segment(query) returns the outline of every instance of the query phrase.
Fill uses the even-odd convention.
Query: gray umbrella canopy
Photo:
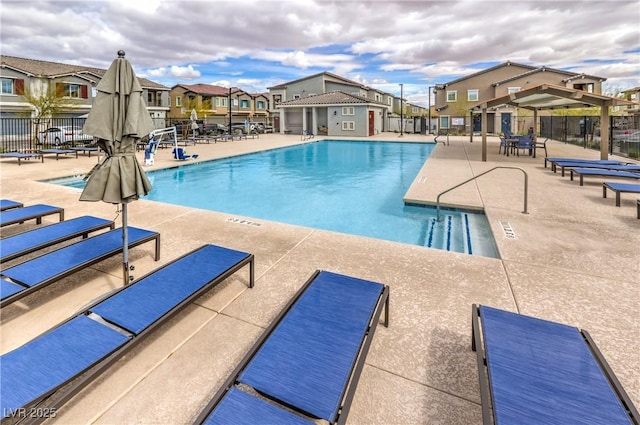
[[[82,131],[97,137],[99,146],[106,152],[106,159],[92,170],[80,198],[81,201],[102,201],[110,203],[126,203],[145,195],[153,188],[135,155],[136,141],[154,131],[154,126],[142,96],[143,91],[130,63],[124,57],[124,52],[120,52],[97,86],[97,95]]]
[[[88,180],[80,197],[80,201],[102,201],[115,204],[122,204],[122,223],[124,285],[129,282],[127,211],[127,204],[148,193],[153,188],[135,155],[136,141],[154,131],[154,126],[142,96],[143,90],[132,68],[123,51],[119,51],[118,55],[97,86],[97,95],[83,129],[87,134],[91,134],[98,139],[98,144],[106,153],[106,158],[92,169],[88,176]]]

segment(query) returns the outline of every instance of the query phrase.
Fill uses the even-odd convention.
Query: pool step
[[[450,251],[473,254],[473,249],[471,241],[471,232],[469,224],[469,215],[465,213],[455,214],[456,215],[448,214],[441,216],[441,221],[437,222],[435,218],[429,220],[427,236],[425,239],[425,246]]]

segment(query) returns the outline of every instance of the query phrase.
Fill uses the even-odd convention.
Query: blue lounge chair
[[[585,168],[574,168],[570,170],[570,180],[573,180],[574,173],[580,177],[580,186],[583,186],[584,176],[595,176],[612,177],[632,179],[640,179],[640,172],[617,171],[615,170],[605,170]]]
[[[138,343],[198,297],[246,265],[250,264],[249,287],[254,285],[254,255],[212,245],[206,245],[162,267],[131,284],[115,291],[106,298],[98,301],[74,317],[18,348],[0,356],[0,385],[3,389],[0,407],[4,417],[15,416],[59,390],[51,404],[46,406],[49,411],[54,411],[72,397]],[[74,384],[60,389],[70,381]]]
[[[14,152],[11,152],[7,153],[2,153],[0,154],[0,158],[16,158],[18,161],[18,165],[21,165],[21,160],[27,160],[36,158],[40,158],[42,163],[43,161],[44,163],[44,156],[40,153],[28,153]]]
[[[640,184],[631,184],[608,182],[603,182],[603,198],[607,198],[607,189],[609,189],[615,193],[616,197],[616,206],[619,207],[621,203],[620,197],[621,193],[640,193]]]
[[[35,219],[37,224],[41,224],[43,216],[58,214],[59,216],[59,221],[64,221],[64,209],[59,207],[43,204],[33,205],[24,207],[0,212],[0,227],[2,227]]]
[[[91,153],[94,152],[99,152],[99,148],[97,147],[83,146],[80,146],[76,147],[70,147],[69,150],[71,150],[76,153],[76,158],[78,158],[79,154],[79,153],[88,154],[88,157],[91,157]]]
[[[103,219],[91,216],[82,216],[76,218],[49,225],[11,236],[2,239],[2,248],[0,254],[0,262],[8,261],[21,256],[59,243],[79,236],[88,237],[89,233],[109,227],[113,230],[115,226],[113,221]]]
[[[3,211],[16,208],[20,208],[23,207],[23,204],[19,202],[11,200],[5,199],[1,199],[0,202],[0,211]]]
[[[52,148],[50,149],[41,149],[39,152],[44,155],[45,154],[51,154],[56,156],[56,160],[58,160],[61,154],[62,155],[66,155],[71,153],[75,153],[75,151],[70,149],[60,149]],[[77,158],[77,153],[76,156]]]
[[[561,167],[561,174],[564,178],[565,174],[565,168],[583,168],[604,169],[620,171],[640,172],[640,165],[624,164],[611,164],[592,162],[584,162],[562,161],[557,161],[552,168],[553,172],[557,172],[557,167]]]
[[[172,152],[175,160],[186,160],[190,158],[194,158],[194,159],[198,158],[198,154],[189,155],[185,154],[185,153],[184,149],[180,147],[175,147]]]
[[[324,271],[316,271],[263,334],[199,416],[194,423],[220,424],[287,423],[311,424],[313,417],[333,423],[345,423],[373,335],[383,310],[385,311],[385,326],[388,326],[389,287],[378,283]],[[255,392],[262,394],[271,401],[265,402],[256,398]]]
[[[122,227],[80,241],[23,262],[0,272],[0,277],[5,280],[9,280],[13,283],[22,286],[22,290],[13,293],[9,295],[0,294],[0,308],[8,305],[46,286],[78,271],[122,252]],[[155,261],[159,260],[160,254],[160,233],[128,226],[129,247],[135,247],[146,242],[155,241]]]
[[[484,424],[508,425],[513,424],[637,424],[640,419],[637,411],[588,333],[577,328],[489,307],[473,305],[472,318],[472,349],[477,352],[477,359]],[[493,410],[493,422],[489,412]]]
[[[617,160],[606,160],[588,159],[580,158],[558,157],[545,157],[544,167],[547,168],[547,163],[551,164],[552,171],[556,172],[555,171],[555,163],[561,161],[566,161],[586,163],[596,163],[614,165],[620,165],[625,164],[621,161]]]

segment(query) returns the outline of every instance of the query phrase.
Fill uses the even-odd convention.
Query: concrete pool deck
[[[434,204],[439,192],[496,166],[522,167],[528,174],[528,214],[523,214],[523,172],[511,169],[498,169],[441,197],[444,204],[485,209],[500,253],[500,259],[473,256],[142,200],[129,204],[129,224],[161,232],[161,260],[154,263],[152,244],[131,249],[132,274],[138,278],[206,242],[256,254],[256,287],[247,289],[248,270],[243,269],[216,287],[147,338],[58,411],[53,423],[105,423],[178,424],[191,422],[286,302],[317,268],[386,283],[391,287],[390,328],[378,326],[347,422],[353,424],[478,424],[482,422],[475,352],[471,351],[471,304],[480,303],[587,329],[637,407],[640,401],[640,222],[636,217],[636,196],[623,194],[620,208],[611,195],[602,199],[602,178],[586,178],[584,186],[544,167],[544,153],[536,158],[498,155],[498,138],[489,137],[488,162],[481,162],[481,141],[451,136],[449,145],[438,144],[407,193],[408,200]],[[7,353],[69,317],[92,300],[122,285],[121,257],[115,257],[66,278],[1,310],[0,352]],[[28,204],[46,203],[65,207],[65,219],[87,214],[122,222],[114,205],[78,201],[80,191],[36,181],[86,173],[98,159],[72,155],[43,162],[1,160],[1,196]],[[300,137],[269,134],[256,139],[189,146],[186,150],[206,160],[301,143]],[[598,158],[598,153],[558,142],[549,142],[549,156]],[[371,140],[432,141],[432,136],[388,134],[377,135]],[[159,149],[153,169],[187,164],[172,160],[169,149]],[[35,227],[33,222],[2,228],[2,237]],[[246,219],[260,226],[248,225],[236,219]],[[55,218],[44,218],[44,223],[56,222]],[[3,263],[3,269],[20,261]],[[215,197],[215,181],[209,194]]]

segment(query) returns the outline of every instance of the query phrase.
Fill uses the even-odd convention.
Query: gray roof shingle
[[[11,68],[36,77],[53,78],[68,75],[75,75],[82,76],[91,80],[99,80],[106,73],[106,69],[102,69],[90,67],[53,62],[4,55],[0,55],[0,66]],[[169,88],[163,85],[144,78],[138,77],[139,81],[143,88],[151,88],[165,90],[169,90]]]

